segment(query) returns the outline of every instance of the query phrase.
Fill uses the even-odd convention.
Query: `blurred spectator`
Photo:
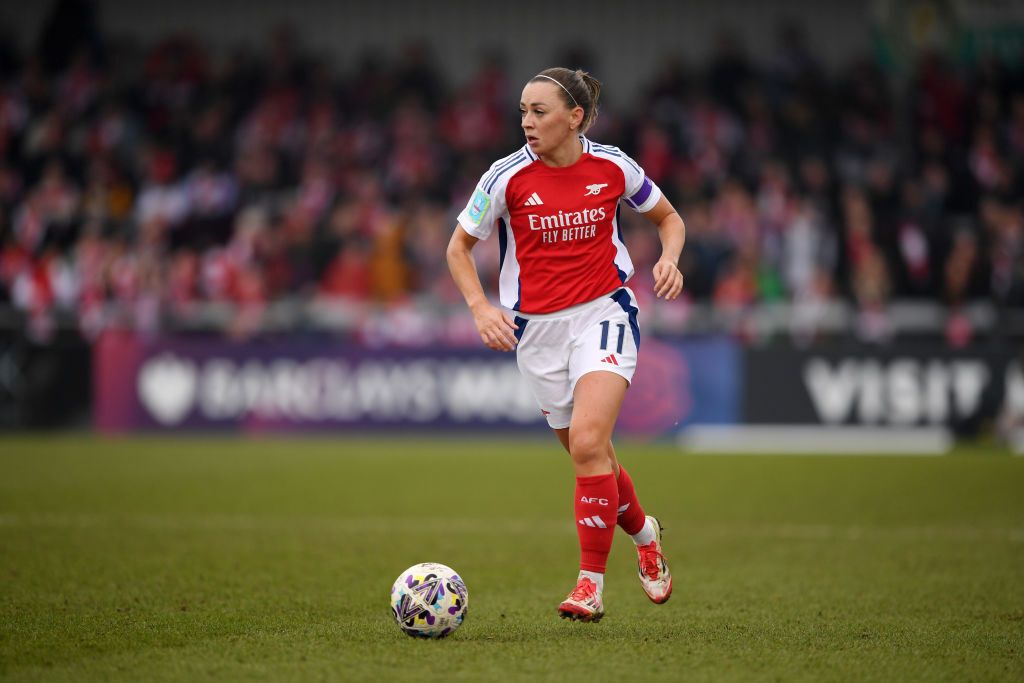
[[[462,338],[467,330],[412,320],[457,300],[442,256],[455,216],[490,158],[519,144],[512,80],[499,54],[486,54],[466,83],[450,83],[423,43],[409,43],[395,53],[364,54],[345,73],[308,55],[293,27],[277,26],[261,51],[238,50],[216,59],[194,36],[175,34],[140,54],[103,41],[89,0],[61,0],[34,54],[22,55],[0,36],[0,305],[15,306],[36,338],[45,339],[61,315],[74,317],[88,336],[114,324],[155,332],[168,323],[193,320],[209,305],[226,314],[225,328],[241,336],[258,330],[277,301],[306,301],[353,310],[379,307],[369,339],[393,338],[387,327]],[[689,229],[682,261],[689,300],[713,302],[724,315],[742,318],[758,303],[781,300],[793,303],[792,332],[805,343],[818,338],[828,306],[845,301],[857,311],[857,331],[864,339],[883,340],[889,335],[888,305],[901,298],[948,305],[947,339],[958,345],[974,335],[964,311],[976,299],[1006,307],[1024,307],[1024,96],[1021,75],[993,58],[956,70],[938,55],[925,55],[906,86],[892,85],[875,64],[862,60],[828,74],[798,25],[782,26],[775,55],[763,63],[752,61],[735,34],[722,30],[706,67],[700,70],[673,56],[640,88],[646,95],[634,111],[603,110],[594,137],[626,147],[680,209]],[[642,290],[658,255],[656,235],[627,212],[620,217]],[[478,257],[484,281],[496,278],[498,247],[492,239]],[[575,58],[582,67],[594,56],[583,50]]]

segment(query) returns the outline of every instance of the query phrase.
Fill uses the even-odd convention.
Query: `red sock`
[[[617,523],[627,534],[632,535],[637,533],[642,529],[645,522],[646,516],[637,498],[632,481],[626,470],[620,465],[619,477],[617,479],[618,501],[618,512]]]
[[[575,505],[576,524],[581,550],[581,558],[580,569],[604,574],[613,538],[618,500],[618,487],[613,473],[608,474],[576,478]]]

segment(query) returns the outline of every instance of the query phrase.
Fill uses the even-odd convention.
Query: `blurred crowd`
[[[412,335],[423,320],[401,326],[402,314],[456,306],[461,301],[447,274],[443,253],[455,219],[487,165],[521,145],[516,97],[527,74],[509,74],[499,54],[482,56],[474,77],[457,84],[435,65],[427,45],[412,43],[342,65],[318,59],[304,51],[296,34],[283,26],[258,50],[218,55],[190,36],[174,36],[148,48],[110,42],[78,25],[71,41],[55,19],[28,55],[0,40],[0,305],[18,311],[35,337],[45,338],[59,317],[72,316],[89,336],[113,325],[155,331],[212,309],[225,311],[226,329],[243,336],[260,328],[274,302],[289,301],[341,311],[392,310],[394,328]],[[844,301],[858,312],[858,334],[867,339],[886,338],[888,305],[895,300],[919,300],[948,306],[947,337],[956,344],[971,339],[971,322],[957,311],[981,299],[1002,307],[1024,307],[1024,71],[993,60],[956,68],[937,55],[922,56],[909,82],[891,80],[868,58],[831,72],[820,65],[798,29],[790,27],[770,60],[753,61],[727,32],[705,64],[668,60],[642,84],[639,98],[616,97],[613,82],[591,138],[626,149],[675,203],[689,228],[683,262],[687,302],[711,302],[720,311],[744,311],[764,302],[792,302],[813,322],[817,308]],[[623,211],[625,235],[639,273],[634,288],[649,300],[650,269],[659,254],[656,230]],[[483,278],[496,279],[497,247],[484,243],[479,261]],[[599,52],[568,66],[592,66],[600,78]]]

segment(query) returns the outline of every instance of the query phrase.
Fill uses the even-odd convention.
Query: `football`
[[[392,612],[396,622],[403,631],[410,636],[428,638],[443,638],[455,631],[462,623],[466,615],[468,600],[468,590],[462,578],[451,568],[443,564],[427,562],[414,565],[403,571],[392,586],[390,595]]]

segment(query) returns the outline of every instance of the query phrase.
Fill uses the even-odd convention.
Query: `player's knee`
[[[570,432],[569,443],[569,451],[574,462],[578,464],[589,464],[608,457],[607,448],[607,439],[602,438],[596,433],[584,431],[580,433]]]

